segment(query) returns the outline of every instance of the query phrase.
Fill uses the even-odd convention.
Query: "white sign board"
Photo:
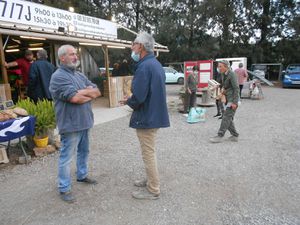
[[[199,70],[210,70],[211,68],[211,63],[201,63],[200,66]]]
[[[210,78],[210,72],[200,72],[200,83],[208,83],[208,81]]]
[[[12,0],[0,0],[0,21],[3,21],[7,23],[27,25],[30,27],[46,28],[58,31],[58,27],[63,27],[67,33],[70,28],[76,33],[87,34],[104,37],[111,38],[117,38],[117,28],[115,23],[105,20],[80,14],[74,13],[68,11],[42,5],[30,2],[18,0],[10,1]]]

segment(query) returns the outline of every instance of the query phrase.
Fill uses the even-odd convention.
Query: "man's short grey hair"
[[[148,52],[152,52],[154,51],[154,47],[155,41],[153,37],[149,34],[145,32],[140,32],[142,33],[139,33],[134,41],[135,43],[139,43],[143,45],[147,53]]]
[[[58,58],[59,58],[67,54],[67,50],[70,48],[73,48],[74,50],[74,46],[70,45],[62,45],[58,50]]]
[[[40,49],[37,53],[37,58],[40,59],[47,59],[48,55],[47,56],[47,51],[44,49]]]
[[[220,60],[222,61],[218,61],[218,63],[222,63],[223,64],[228,68],[230,68],[230,64],[229,61],[225,60]]]

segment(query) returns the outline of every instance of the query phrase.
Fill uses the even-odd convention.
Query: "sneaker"
[[[92,184],[95,185],[99,183],[95,180],[87,177],[83,179],[80,179],[82,180],[77,179],[77,182],[80,182],[88,184]]]
[[[69,190],[68,192],[60,192],[59,194],[61,199],[66,202],[69,203],[73,203],[77,200],[76,199]]]
[[[155,194],[150,192],[146,189],[144,189],[142,190],[136,191],[132,193],[132,197],[139,200],[155,200],[159,199],[159,194]]]
[[[210,142],[213,143],[219,143],[223,142],[223,137],[219,136],[215,136],[215,137],[210,138]]]
[[[229,137],[228,140],[234,142],[238,142],[238,137],[237,136],[233,136],[233,135]]]
[[[147,180],[145,179],[141,179],[143,180],[138,180],[134,181],[134,186],[139,187],[146,187],[147,183]]]
[[[222,114],[218,119],[222,119],[223,118]]]

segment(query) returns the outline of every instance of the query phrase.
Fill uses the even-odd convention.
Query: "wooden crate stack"
[[[12,99],[11,92],[10,84],[0,84],[0,102],[4,102],[5,101],[10,100]]]
[[[108,82],[109,81],[105,80],[103,82],[104,89],[104,93],[102,93],[104,97],[105,95],[105,97],[109,96],[109,87]]]
[[[123,97],[126,96],[130,96],[131,94],[131,88],[132,76],[123,76],[121,77],[110,77],[109,80],[109,86],[110,88],[109,93],[110,107],[116,107],[120,106],[119,101],[125,98]]]

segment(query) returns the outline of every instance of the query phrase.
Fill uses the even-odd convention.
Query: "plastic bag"
[[[254,96],[258,96],[259,92],[259,90],[257,86],[256,85],[253,91],[252,92],[253,97]]]
[[[205,122],[205,117],[206,109],[205,109],[198,107],[192,107],[189,112],[187,119],[188,124],[189,123],[192,123]]]

